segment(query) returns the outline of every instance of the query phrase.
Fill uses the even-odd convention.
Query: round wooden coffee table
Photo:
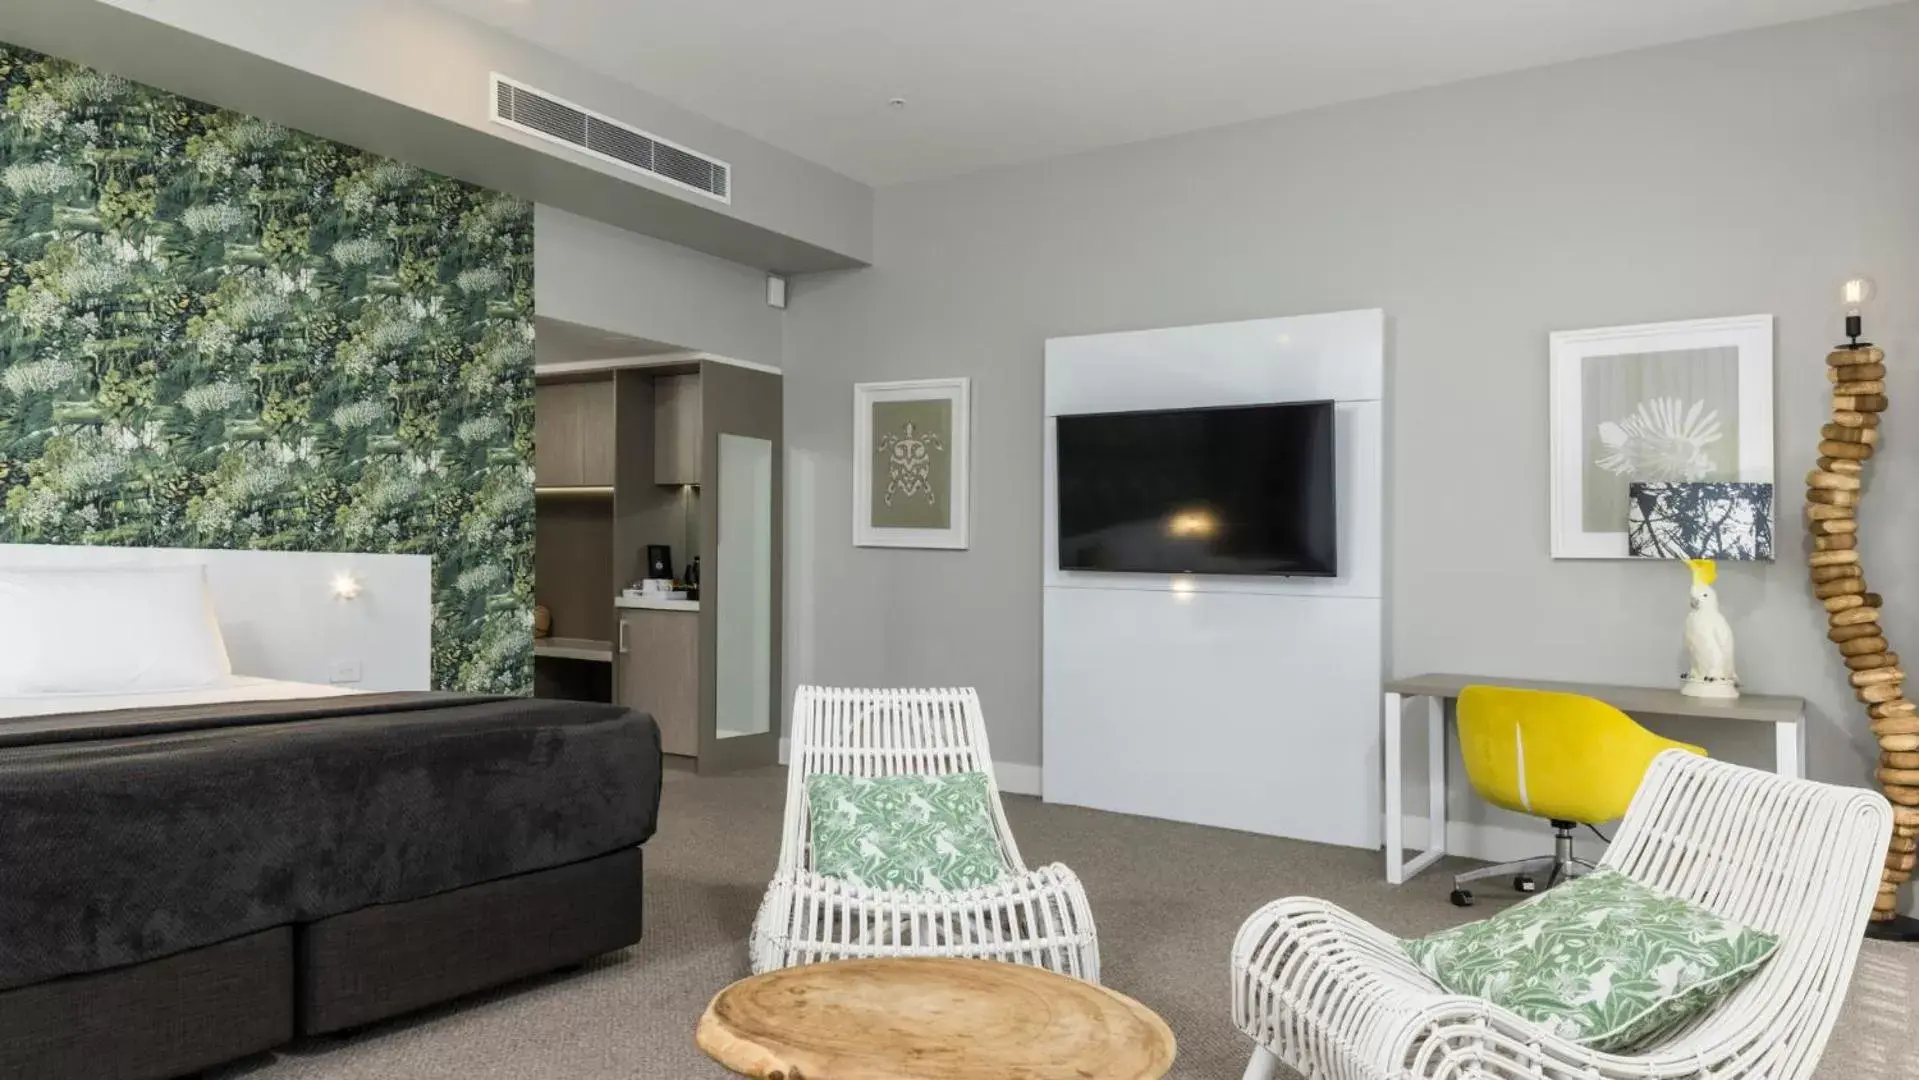
[[[739,981],[715,996],[697,1026],[697,1043],[709,1056],[736,1073],[765,1080],[1083,1080],[1160,1080],[1174,1061],[1177,1046],[1169,1028],[1156,1014],[1130,998],[1090,983],[1018,964],[958,959],[879,959],[835,962],[782,969]]]

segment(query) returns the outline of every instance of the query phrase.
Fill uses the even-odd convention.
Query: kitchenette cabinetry
[[[654,380],[655,420],[655,479],[658,484],[676,486],[701,484],[702,458],[701,376],[696,373],[661,377]]]
[[[689,362],[540,379],[536,401],[536,596],[549,613],[548,635],[535,640],[537,693],[611,701],[655,716],[666,754],[695,760],[702,773],[776,763],[781,679],[781,380],[778,375],[702,358]],[[698,559],[701,579],[695,597],[682,600],[626,593],[647,575],[648,547],[670,546],[674,578]]]
[[[582,380],[540,382],[535,389],[535,433],[536,485],[551,489],[610,487],[615,483],[615,433],[616,417],[612,378],[604,376]]]
[[[699,615],[697,602],[683,601],[674,606],[621,599],[618,615],[619,629],[616,644],[614,691],[616,700],[630,708],[651,712],[659,726],[664,753],[696,758],[699,754]]]

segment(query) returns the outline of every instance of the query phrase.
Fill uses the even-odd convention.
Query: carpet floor
[[[308,1041],[207,1075],[222,1080],[719,1080],[731,1075],[702,1057],[691,1039],[695,1022],[713,993],[747,973],[744,940],[776,858],[784,795],[784,771],[773,769],[720,778],[668,772],[659,834],[647,847],[647,927],[643,943],[568,974],[540,978],[346,1036]],[[1242,919],[1269,899],[1298,894],[1326,897],[1400,935],[1418,935],[1489,913],[1501,904],[1489,894],[1471,913],[1448,905],[1448,875],[1470,863],[1448,859],[1397,890],[1384,882],[1377,854],[1053,805],[1009,796],[1007,811],[1029,865],[1063,861],[1083,878],[1099,924],[1105,982],[1160,1012],[1180,1040],[1174,1078],[1233,1080],[1242,1074],[1251,1045],[1229,1023],[1228,953]],[[1909,1039],[1919,1020],[1919,947],[1868,941],[1843,1015],[1817,1075],[1823,1080],[1897,1080],[1917,1074]]]

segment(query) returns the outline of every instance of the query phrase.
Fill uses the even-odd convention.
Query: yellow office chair
[[[1452,902],[1460,907],[1472,904],[1469,882],[1513,875],[1515,887],[1523,892],[1537,891],[1533,874],[1549,872],[1547,887],[1595,867],[1573,854],[1573,833],[1579,823],[1594,824],[1622,817],[1654,756],[1674,747],[1705,756],[1704,749],[1655,736],[1612,705],[1576,694],[1475,685],[1462,690],[1457,705],[1459,738],[1469,779],[1481,797],[1502,808],[1549,819],[1556,833],[1554,854],[1497,865],[1455,875]]]

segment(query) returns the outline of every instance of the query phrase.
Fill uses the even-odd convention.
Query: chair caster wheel
[[[1454,906],[1463,908],[1472,906],[1475,902],[1473,895],[1470,891],[1462,889],[1454,889],[1450,895],[1450,901]]]
[[[1538,886],[1534,878],[1528,875],[1518,875],[1513,880],[1513,887],[1517,892],[1529,894],[1538,892]]]

